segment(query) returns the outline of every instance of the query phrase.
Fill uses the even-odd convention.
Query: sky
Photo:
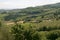
[[[32,7],[44,5],[48,4],[52,4],[60,2],[60,0],[0,0],[0,9],[20,9],[28,7]]]

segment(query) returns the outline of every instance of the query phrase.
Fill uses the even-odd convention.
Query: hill
[[[19,20],[29,21],[36,20],[34,21],[39,20],[44,20],[55,19],[59,20],[60,18],[60,3],[55,3],[57,4],[52,4],[41,6],[33,7],[29,7],[24,9],[20,9],[8,10],[0,10],[0,20],[10,21]]]

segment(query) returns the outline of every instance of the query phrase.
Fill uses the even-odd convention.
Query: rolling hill
[[[19,20],[31,21],[34,20],[42,20],[47,19],[45,20],[50,19],[60,19],[60,3],[55,3],[57,4],[52,4],[40,6],[34,7],[30,7],[23,9],[19,9],[7,10],[0,10],[0,20],[10,21]]]

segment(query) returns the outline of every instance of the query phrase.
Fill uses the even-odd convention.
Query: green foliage
[[[60,3],[56,3],[58,4],[44,5],[46,6],[31,7],[23,9],[12,10],[8,10],[8,13],[7,10],[2,10],[2,12],[0,12],[0,20],[3,20],[1,21],[0,22],[0,28],[1,26],[0,31],[0,40],[60,40]],[[11,21],[15,24],[7,25],[6,24],[6,23],[10,24],[9,23],[7,23]],[[24,23],[20,24],[18,22],[20,21],[24,21]],[[4,23],[3,21],[4,19]],[[3,26],[3,24],[4,24],[4,25]]]
[[[60,37],[59,37],[55,40],[60,40]]]
[[[47,39],[54,40],[58,38],[58,34],[52,33],[49,35],[48,35]]]
[[[12,33],[14,37],[14,40],[23,40],[24,39],[23,36],[24,38],[23,33],[24,31],[22,26],[20,25],[14,25],[16,26],[12,27]]]

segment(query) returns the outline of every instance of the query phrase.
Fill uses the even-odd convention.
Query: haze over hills
[[[10,10],[0,10],[0,16],[1,14],[0,19],[1,20],[9,21],[12,20],[27,20],[25,21],[32,20],[41,20],[42,18],[46,19],[46,18],[50,19],[54,19],[58,17],[59,19],[60,17],[60,3],[55,3],[57,4],[52,4],[41,6],[34,7],[30,7],[22,9],[18,9]],[[56,15],[58,16],[54,17],[56,13]]]

